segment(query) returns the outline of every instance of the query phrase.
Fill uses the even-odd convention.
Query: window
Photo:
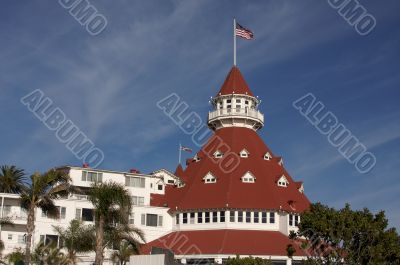
[[[267,223],[267,212],[262,212],[262,218],[261,221],[262,219],[262,223]]]
[[[245,149],[243,149],[240,153],[240,157],[245,158],[247,158],[249,156],[249,152]]]
[[[251,212],[245,212],[246,216],[246,223],[251,223]]]
[[[213,223],[217,223],[218,221],[218,212],[212,212],[213,218],[212,217]]]
[[[245,100],[245,105],[249,105],[249,101],[247,100]]]
[[[167,183],[170,184],[174,184],[176,182],[173,180],[168,180]]]
[[[224,223],[225,221],[225,211],[220,211],[220,223]]]
[[[163,217],[164,216],[160,215],[158,217],[158,226],[163,226]]]
[[[235,211],[230,211],[230,222],[235,222]]]
[[[175,218],[176,218],[176,224],[178,225],[180,222],[180,216],[178,213]]]
[[[291,214],[289,214],[289,226],[293,226],[293,222],[294,216]]]
[[[134,213],[130,213],[129,216],[129,224],[134,224]]]
[[[59,209],[59,213],[60,219],[65,219],[66,217],[66,207],[56,207]]]
[[[93,210],[94,209],[82,208],[76,208],[75,219],[84,221],[88,221],[92,222],[94,221]]]
[[[12,234],[8,234],[8,240],[12,240],[13,239],[13,235]]]
[[[298,226],[298,225],[300,222],[300,216],[299,215],[295,215],[294,225],[297,226]]]
[[[203,213],[202,212],[198,212],[197,215],[198,219],[198,223],[203,223]]]
[[[163,190],[163,185],[159,184],[158,186],[158,190]]]
[[[251,173],[252,172],[246,172],[246,174],[241,178],[243,183],[254,183],[256,179]]]
[[[253,212],[253,222],[255,223],[259,223],[259,212]]]
[[[205,212],[205,223],[210,223],[210,212]]]
[[[146,217],[146,226],[157,227],[158,216],[155,214],[147,214]]]
[[[238,211],[238,222],[243,222],[243,212],[242,211]]]
[[[146,215],[145,214],[141,214],[141,225],[145,226],[144,225],[146,224]]]
[[[264,156],[264,160],[270,161],[272,158],[272,157],[268,151]]]
[[[6,216],[10,214],[11,212],[11,205],[4,205],[4,215]]]
[[[203,179],[205,183],[216,183],[216,178],[209,172]]]
[[[270,223],[275,223],[275,212],[270,212],[270,218],[269,219]]]
[[[221,158],[223,155],[223,153],[218,150],[213,154],[214,158]]]
[[[137,196],[133,196],[131,197],[132,203],[135,206],[143,206],[144,204],[144,197]]]
[[[18,243],[21,244],[25,244],[26,243],[26,239],[25,235],[18,235]]]
[[[131,177],[127,176],[125,182],[126,182],[125,185],[127,186],[141,188],[145,188],[145,178],[137,177]]]
[[[283,187],[287,187],[288,183],[289,184],[285,176],[283,174],[278,180],[277,184],[279,185],[277,186]]]
[[[195,214],[196,213],[192,212],[190,214],[190,224],[194,224],[195,222]]]
[[[226,103],[227,101],[227,103],[231,103],[231,99],[227,99]]]
[[[102,182],[102,179],[103,173],[99,172],[83,171],[82,172],[82,181],[93,182]]]
[[[40,235],[40,242],[45,244],[46,245],[54,244],[58,247],[60,246],[59,243],[60,243],[59,241],[59,237],[56,235],[51,235],[48,234],[44,235]]]
[[[241,106],[242,105],[236,105],[236,112],[240,112]]]
[[[183,224],[187,224],[188,222],[188,215],[187,217],[188,214],[187,213],[183,213],[182,215],[183,219],[182,222]]]
[[[198,155],[196,154],[193,158],[194,161],[196,162],[200,161],[200,159]]]
[[[241,99],[236,99],[236,103],[241,103]]]

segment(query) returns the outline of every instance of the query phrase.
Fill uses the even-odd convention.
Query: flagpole
[[[234,47],[234,66],[236,66],[236,20],[234,17],[233,24],[233,31]]]
[[[179,158],[178,163],[180,166],[181,162],[181,151],[182,147],[181,149],[181,144],[179,141]]]

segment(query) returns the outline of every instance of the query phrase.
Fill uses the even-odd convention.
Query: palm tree
[[[128,261],[129,263],[129,258],[132,254],[133,255],[140,253],[129,243],[130,242],[124,241],[120,243],[118,249],[113,252],[111,256],[111,260],[115,263],[119,263],[121,265],[126,265]]]
[[[56,244],[50,244],[46,245],[42,242],[36,246],[36,247],[31,255],[32,264],[39,265],[48,265],[52,264],[63,265],[67,265],[71,264],[71,262],[67,256],[58,249]]]
[[[127,224],[130,211],[132,207],[131,199],[129,193],[123,185],[113,182],[106,183],[95,183],[89,193],[89,199],[92,203],[94,208],[95,224],[96,245],[95,250],[96,254],[95,259],[95,265],[101,265],[103,261],[104,241],[104,237],[105,229],[114,223],[123,224]]]
[[[31,183],[25,188],[21,194],[21,207],[27,210],[28,215],[27,220],[27,228],[26,246],[24,264],[29,265],[31,258],[31,254],[32,234],[35,228],[36,214],[36,209],[38,208],[47,213],[48,216],[55,217],[59,217],[59,212],[53,201],[63,196],[67,196],[71,188],[71,179],[65,171],[52,169],[43,174],[35,173],[31,176]]]
[[[94,250],[94,230],[93,226],[85,225],[81,221],[77,220],[72,220],[69,226],[65,229],[59,226],[53,226],[55,230],[58,234],[63,243],[63,245],[67,250],[67,254],[69,259],[73,265],[75,265],[77,261],[77,254],[92,251]]]
[[[27,181],[25,174],[23,169],[20,169],[15,166],[12,166],[4,165],[0,167],[0,192],[5,193],[21,193]]]

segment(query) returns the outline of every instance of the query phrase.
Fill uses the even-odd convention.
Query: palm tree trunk
[[[25,265],[29,265],[31,260],[31,253],[32,239],[32,235],[35,228],[35,206],[33,205],[32,204],[29,208],[28,212],[27,227],[26,245],[24,263]]]
[[[96,248],[95,265],[102,265],[103,261],[103,246],[104,228],[104,216],[100,215],[99,217],[98,224],[96,231]]]

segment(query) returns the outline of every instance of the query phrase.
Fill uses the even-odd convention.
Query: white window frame
[[[245,175],[242,176],[241,179],[243,183],[255,183],[256,179],[253,174],[249,171],[248,170],[245,174]]]
[[[268,152],[265,154],[264,155],[264,160],[270,161],[272,158],[271,154]]]
[[[248,157],[250,153],[245,149],[243,149],[239,154],[241,158],[248,158]]]
[[[208,184],[212,184],[217,182],[217,178],[210,172],[209,172],[203,177],[204,183]]]

